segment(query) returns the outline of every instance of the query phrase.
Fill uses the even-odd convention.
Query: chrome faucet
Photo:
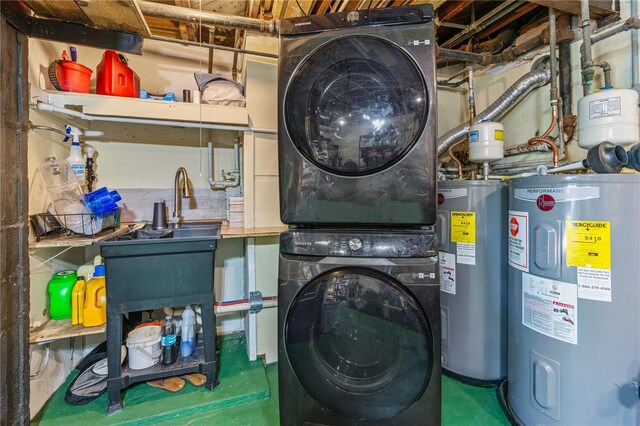
[[[175,175],[174,186],[174,200],[173,213],[171,221],[173,225],[173,228],[180,228],[181,215],[182,211],[182,205],[181,198],[187,198],[191,197],[191,192],[189,188],[188,179],[188,175],[187,170],[183,167],[179,167]],[[180,179],[182,175],[182,185],[181,190],[182,194],[179,194]]]

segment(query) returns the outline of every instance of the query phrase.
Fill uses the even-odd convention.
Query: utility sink
[[[194,241],[206,239],[219,239],[220,235],[221,221],[209,221],[207,222],[182,222],[180,228],[172,228],[153,230],[150,223],[146,225],[141,229],[129,232],[103,241],[100,245],[112,243],[117,244],[125,243],[130,241],[133,242],[153,244],[156,243],[168,243],[171,241],[182,240]]]

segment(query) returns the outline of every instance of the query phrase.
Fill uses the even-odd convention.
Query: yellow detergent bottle
[[[90,327],[99,326],[106,323],[106,294],[105,271],[104,265],[96,265],[93,277],[87,284],[86,288],[85,301],[83,315],[83,325],[86,327]]]
[[[75,325],[79,324],[83,324],[83,314],[85,302],[85,297],[86,283],[83,276],[79,276],[77,281],[73,288],[72,293],[72,324]]]

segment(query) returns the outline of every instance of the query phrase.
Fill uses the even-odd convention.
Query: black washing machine
[[[319,425],[422,425],[441,424],[440,320],[437,248],[436,236],[428,231],[400,231],[389,233],[378,231],[330,231],[294,230],[281,235],[278,303],[279,378],[280,420],[282,425],[314,424]]]
[[[417,226],[435,224],[436,146],[436,95],[433,8],[430,4],[395,8],[364,10],[304,17],[281,21],[280,34],[278,138],[279,143],[280,209],[282,222],[288,224],[341,226],[350,225]]]

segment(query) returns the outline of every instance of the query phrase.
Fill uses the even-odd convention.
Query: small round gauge
[[[353,24],[354,23],[355,23],[359,20],[360,16],[359,17],[359,12],[355,11],[350,11],[347,15],[347,21]]]
[[[349,240],[348,244],[350,249],[353,251],[357,251],[361,249],[362,247],[362,242],[361,240],[357,238],[352,238],[354,239]]]

